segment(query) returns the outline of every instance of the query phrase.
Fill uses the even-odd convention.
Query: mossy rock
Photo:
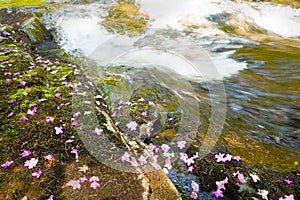
[[[44,25],[37,17],[33,17],[27,20],[21,25],[20,30],[26,34],[32,43],[40,43],[46,40],[49,40],[51,37],[50,33],[49,33]]]

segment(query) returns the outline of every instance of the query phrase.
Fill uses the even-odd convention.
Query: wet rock
[[[31,42],[36,43],[40,43],[46,40],[47,40],[51,39],[51,35],[47,30],[43,23],[36,17],[33,17],[27,20],[21,25],[20,30],[21,31],[25,33],[27,35]]]

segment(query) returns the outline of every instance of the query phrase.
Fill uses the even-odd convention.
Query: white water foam
[[[256,3],[234,2],[227,0],[187,0],[183,2],[180,0],[140,0],[141,11],[147,13],[151,19],[150,28],[170,28],[177,31],[181,31],[189,24],[195,24],[199,27],[198,34],[197,43],[213,49],[214,45],[222,44],[225,48],[231,45],[230,42],[233,36],[231,36],[218,29],[217,24],[206,19],[211,15],[225,12],[234,14],[249,19],[251,22],[272,33],[278,34],[284,37],[295,37],[300,36],[299,9],[265,3]],[[114,36],[113,34],[108,32],[101,25],[102,17],[106,12],[100,2],[86,5],[65,5],[52,13],[52,23],[54,23],[58,31],[58,39],[63,49],[70,53],[77,49],[82,54],[86,56],[93,52],[96,47]],[[246,63],[237,62],[228,57],[235,51],[228,51],[221,53],[209,53],[215,64],[217,69],[222,77],[228,76],[247,67]],[[184,66],[176,66],[177,72],[181,74],[191,76],[195,72],[186,70]]]

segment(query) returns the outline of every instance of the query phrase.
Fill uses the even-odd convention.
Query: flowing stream
[[[196,96],[200,99],[210,98],[202,81],[210,82],[222,80],[226,88],[227,111],[225,125],[220,140],[229,146],[235,155],[240,155],[246,163],[263,165],[276,170],[289,170],[297,168],[295,162],[300,160],[300,33],[300,9],[292,7],[273,3],[218,0],[189,0],[185,1],[175,0],[140,0],[139,4],[127,3],[125,7],[118,7],[110,1],[75,1],[63,1],[57,2],[56,9],[43,17],[44,22],[51,28],[55,28],[56,39],[65,51],[74,56],[87,57],[98,47],[119,33],[129,35],[132,30],[139,34],[139,30],[145,28],[155,30],[154,35],[173,38],[187,38],[203,49],[213,62],[220,76],[210,79],[194,77],[193,68],[189,68],[183,63],[173,61],[168,64],[169,57],[165,57],[157,62],[165,62],[164,65],[172,65],[171,69],[189,79],[193,79],[193,87]],[[126,65],[139,62],[137,58],[144,57],[155,60],[155,55],[150,55],[144,52],[135,54],[128,58]],[[118,22],[116,17],[136,9],[137,11],[130,13],[136,21],[127,21],[127,28],[122,25],[122,16]],[[210,111],[208,106],[201,107],[203,126],[209,122]],[[110,49],[114,51],[117,47]]]

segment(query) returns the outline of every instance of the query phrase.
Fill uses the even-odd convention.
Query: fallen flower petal
[[[21,119],[22,122],[24,122],[28,120],[28,118],[24,116],[22,116]]]
[[[190,173],[192,173],[194,169],[194,167],[192,166],[190,166],[187,171]]]
[[[99,180],[98,176],[94,176],[90,177],[89,181],[91,182],[95,182],[99,181]]]
[[[88,178],[87,180],[86,176],[81,177],[79,179],[80,183],[87,182],[88,182]]]
[[[40,169],[36,172],[32,173],[32,177],[33,176],[37,178],[39,178],[41,176],[42,172]]]
[[[241,159],[241,157],[239,156],[234,156],[233,159],[237,161],[240,161]]]
[[[44,156],[44,160],[49,160],[53,158],[53,155],[51,154]]]
[[[228,178],[227,177],[222,181],[216,181],[216,184],[218,188],[217,190],[219,190],[224,189],[225,191],[225,184],[229,183],[228,182]]]
[[[26,84],[26,82],[25,81],[21,81],[20,84],[21,86],[25,86]]]
[[[56,133],[56,134],[60,134],[63,133],[63,128],[61,127],[56,127],[54,128]]]
[[[54,118],[50,116],[46,116],[45,120],[47,121],[45,122],[53,122],[54,120]]]
[[[294,182],[288,179],[283,180],[288,184],[292,184]]]
[[[90,187],[94,189],[95,191],[99,186],[100,188],[100,184],[97,182],[92,182],[90,185]]]
[[[244,176],[245,175],[241,174],[238,170],[237,174],[239,182],[243,184],[244,183],[246,183],[246,179],[245,181]]]
[[[217,160],[217,162],[223,162],[225,154],[221,153],[217,154],[216,153],[215,157]]]
[[[79,171],[85,173],[86,173],[88,169],[89,169],[87,165],[83,165],[82,167],[79,167]]]
[[[138,102],[144,102],[146,100],[144,98],[140,98],[139,100],[138,98]]]
[[[74,189],[72,190],[79,189],[81,188],[80,181],[79,180],[71,180],[65,185],[70,186]]]
[[[135,121],[132,121],[126,125],[129,130],[131,131],[136,130],[136,129],[138,125]]]
[[[141,166],[142,165],[143,165],[147,163],[147,157],[143,156],[142,154],[138,159],[138,160]]]
[[[222,190],[217,190],[213,192],[212,191],[212,195],[217,198],[223,198],[223,194]]]
[[[54,200],[54,195],[50,195],[46,200]]]
[[[129,161],[130,155],[128,152],[125,152],[121,157],[121,161],[124,162],[125,161],[129,162],[130,160]]]
[[[5,163],[1,165],[1,167],[6,168],[10,167],[13,162],[14,164],[14,161],[6,161]]]
[[[260,181],[260,178],[255,174],[249,174],[254,182],[257,183],[255,182]]]
[[[162,144],[161,146],[161,150],[164,152],[168,152],[170,149],[170,147],[166,144]]]
[[[26,167],[28,167],[28,169],[31,169],[37,165],[38,161],[38,159],[32,158],[31,159],[26,161],[24,165]]]
[[[32,110],[28,109],[27,114],[31,116],[33,116],[35,114],[34,110]]]
[[[94,131],[95,134],[100,135],[103,131],[104,130],[100,128],[100,129],[96,127]]]
[[[294,195],[292,194],[288,196],[286,194],[284,197],[280,197],[279,200],[295,200],[294,197]]]
[[[27,150],[23,150],[23,152],[19,155],[22,157],[26,157],[32,154],[31,153],[31,152]]]
[[[196,182],[192,181],[191,185],[194,191],[197,192],[199,191],[199,186]]]
[[[268,191],[266,190],[261,190],[259,189],[257,194],[262,196],[262,199],[264,199],[268,200],[267,194],[268,196]]]
[[[196,192],[192,192],[190,196],[192,199],[198,199],[198,194]]]
[[[225,162],[228,161],[232,161],[230,160],[234,157],[232,155],[228,154],[227,153],[223,161]]]
[[[178,140],[177,145],[179,149],[183,149],[185,147],[186,143],[186,141],[179,141]]]

